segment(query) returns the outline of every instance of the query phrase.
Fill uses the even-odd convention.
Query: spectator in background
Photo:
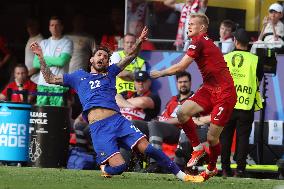
[[[127,7],[127,21],[128,21],[127,25],[127,29],[128,31],[130,27],[129,22],[130,20],[141,21],[145,26],[145,22],[146,14],[148,6],[148,2],[145,0],[128,0]]]
[[[28,70],[26,66],[22,64],[17,64],[14,69],[14,81],[8,84],[5,89],[1,92],[0,96],[0,100],[7,101],[7,100],[11,100],[13,102],[24,102],[33,103],[35,98],[36,97],[29,93],[37,92],[36,91],[36,84],[29,80],[28,75]],[[18,92],[22,92],[23,93],[18,93]],[[8,96],[11,95],[11,97]]]
[[[220,42],[218,43],[218,47],[220,48],[222,53],[225,54],[226,54],[234,50],[234,48],[235,48],[233,39],[232,32],[235,31],[236,27],[234,22],[230,20],[223,20],[220,25],[219,33],[220,37]]]
[[[112,51],[116,51],[119,49],[123,48],[122,45],[123,34],[124,28],[123,29],[124,23],[124,16],[123,18],[124,13],[119,9],[117,8],[113,8],[111,11],[111,22],[110,26],[113,27],[108,31],[109,33],[104,34],[102,37],[100,45],[104,46],[108,46]]]
[[[282,47],[284,43],[283,39],[284,35],[284,26],[281,20],[280,20],[283,16],[283,8],[280,4],[276,3],[272,3],[274,4],[271,4],[268,10],[269,11],[268,16],[265,16],[263,20],[263,24],[261,32],[258,38],[258,41],[254,43],[251,49],[251,53],[256,53],[256,48],[280,48]],[[266,42],[268,44],[266,44],[262,42]]]
[[[68,72],[68,68],[70,60],[72,55],[73,45],[72,41],[63,35],[63,24],[61,19],[56,16],[52,16],[49,21],[49,30],[51,34],[51,37],[40,42],[41,47],[43,52],[44,59],[46,62],[52,73],[57,75],[59,74],[63,75],[63,74]],[[40,73],[37,90],[44,93],[56,93],[59,95],[64,93],[68,91],[68,88],[52,84],[48,84],[43,77],[42,73]],[[37,105],[41,106],[43,105],[62,106],[64,105],[63,96],[52,96],[54,95],[48,96],[43,94],[37,96]],[[40,69],[40,62],[36,54],[33,63],[34,68]]]
[[[262,108],[262,104],[260,103],[256,104],[256,102],[262,102],[257,93],[259,85],[258,81],[262,81],[263,71],[262,65],[257,56],[249,52],[248,43],[249,45],[249,38],[247,33],[244,29],[240,28],[233,33],[235,39],[234,41],[236,48],[233,52],[226,54],[224,58],[233,78],[237,93],[237,99],[238,99],[231,116],[228,122],[221,133],[220,139],[222,147],[221,152],[221,159],[223,176],[232,176],[232,171],[230,165],[231,163],[230,159],[232,142],[235,130],[236,130],[236,159],[237,167],[234,176],[239,177],[245,177],[246,161],[249,148],[249,139],[252,128],[252,124],[254,120],[254,116],[255,104]]]
[[[143,22],[139,20],[133,20],[132,18],[129,22],[129,26],[128,33],[131,33],[134,34],[137,38],[141,32],[142,31],[144,26]],[[141,50],[154,50],[156,49],[153,43],[147,40],[147,41],[144,42],[141,47]]]
[[[27,66],[29,73],[29,75],[34,83],[38,83],[39,74],[39,70],[34,68],[33,66],[34,54],[30,49],[30,47],[31,43],[36,41],[36,42],[40,43],[43,39],[43,37],[40,32],[40,28],[38,20],[35,19],[35,18],[31,18],[27,20],[26,27],[29,37],[25,47],[25,65]]]
[[[11,52],[8,48],[8,45],[6,39],[2,36],[0,34],[0,90],[2,90],[6,85],[9,82],[10,78],[10,69],[11,65],[9,65],[9,61],[11,56]]]
[[[135,72],[140,71],[140,70],[145,72],[146,68],[145,60],[137,56],[124,70],[117,75],[116,84],[117,93],[120,93],[130,91],[135,91],[134,82],[134,76]],[[128,33],[124,36],[123,45],[123,50],[115,52],[113,54],[111,57],[111,64],[115,64],[119,62],[121,60],[130,52],[134,45],[136,41],[136,36],[132,34]]]
[[[74,16],[72,24],[73,28],[72,32],[68,34],[64,35],[68,38],[72,40],[73,44],[73,52],[72,57],[69,63],[69,68],[68,73],[71,73],[75,71],[75,70],[82,69],[86,71],[88,67],[88,63],[93,51],[95,50],[96,46],[95,39],[88,34],[87,35],[86,28],[86,20],[85,16],[81,14],[78,14]]]
[[[139,120],[150,121],[156,117],[160,111],[161,101],[160,97],[156,94],[151,92],[151,80],[149,74],[145,71],[139,71],[135,73],[134,82],[135,88],[135,92],[129,91],[123,93],[127,93],[126,94],[122,96],[125,96],[128,102],[132,104],[135,108],[122,108],[121,111],[122,115],[124,115],[127,119],[132,120]]]
[[[190,18],[190,14],[193,13],[205,13],[207,8],[208,0],[185,0],[184,3],[176,3],[176,0],[164,0],[164,4],[169,7],[173,8],[176,11],[180,12],[180,16],[178,28],[175,45],[177,48],[177,50],[181,50],[185,51],[187,50],[190,43],[189,39],[188,38],[188,25]]]

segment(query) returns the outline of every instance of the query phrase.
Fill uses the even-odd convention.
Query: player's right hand
[[[162,71],[151,71],[150,73],[150,77],[154,79],[157,78],[164,76],[162,75]]]
[[[30,48],[34,54],[39,55],[37,56],[42,56],[43,55],[42,50],[40,46],[37,42],[33,42],[30,46]]]

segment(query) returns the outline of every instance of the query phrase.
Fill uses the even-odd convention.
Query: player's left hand
[[[145,26],[142,31],[139,37],[139,40],[144,41],[149,39],[147,37],[148,33],[148,28]]]

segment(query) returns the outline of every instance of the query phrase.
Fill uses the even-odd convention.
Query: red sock
[[[216,164],[218,157],[221,153],[221,146],[219,142],[218,144],[217,144],[214,146],[209,146],[209,161],[207,169],[210,171],[214,170],[216,166]]]
[[[191,117],[185,124],[182,124],[182,127],[186,135],[190,141],[193,148],[194,147],[195,147],[199,145],[200,143],[199,138],[196,131],[196,126]]]

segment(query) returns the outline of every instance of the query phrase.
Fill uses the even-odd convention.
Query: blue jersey
[[[112,64],[114,65],[109,66],[106,74],[102,74],[90,73],[86,72],[81,69],[70,74],[63,74],[63,84],[72,87],[77,93],[80,99],[83,109],[83,116],[86,120],[88,112],[91,108],[96,107],[100,107],[104,108],[111,109],[118,112],[120,111],[115,99],[116,91],[115,84],[116,86],[116,77],[121,70],[116,64]]]

